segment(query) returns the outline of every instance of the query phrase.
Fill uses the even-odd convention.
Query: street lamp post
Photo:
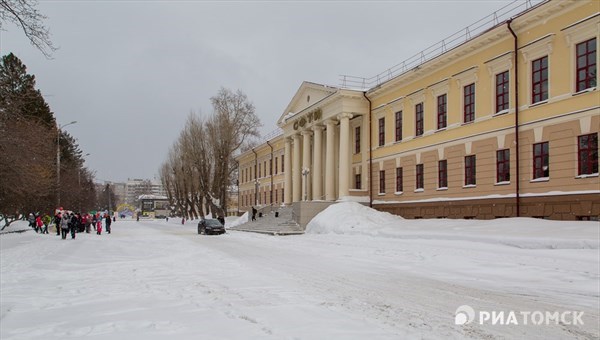
[[[304,178],[305,189],[304,192],[304,201],[307,201],[308,195],[308,183],[307,178],[310,172],[310,169],[308,168],[303,168],[302,170],[302,174]]]
[[[60,135],[61,129],[69,125],[71,125],[77,123],[77,121],[73,121],[64,125],[59,125],[57,129],[57,189],[56,187],[57,193],[57,208],[60,208]]]

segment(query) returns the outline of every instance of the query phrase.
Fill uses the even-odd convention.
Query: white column
[[[318,125],[313,126],[314,136],[314,143],[313,166],[313,189],[312,196],[313,200],[323,200],[322,185],[322,132],[325,127]]]
[[[284,196],[282,199],[284,200],[284,204],[287,205],[291,204],[292,200],[292,177],[291,156],[292,158],[291,149],[291,138],[285,138],[284,163]]]
[[[351,169],[350,148],[350,130],[349,121],[353,114],[344,113],[337,116],[340,121],[340,142],[339,165],[339,181],[338,198],[341,198],[345,196],[349,196],[350,174]]]
[[[301,171],[300,156],[301,152],[300,147],[300,135],[296,134],[293,137],[293,173],[292,198],[293,202],[297,202],[301,201]]]
[[[301,132],[303,139],[303,151],[302,172],[306,169],[311,170],[311,153],[310,149],[311,145],[310,140],[312,132],[307,130]],[[311,185],[311,180],[312,173],[309,172],[307,176],[302,176],[302,201],[306,198],[307,202],[311,200],[310,190],[309,189]]]
[[[336,121],[332,120],[328,120],[326,123],[326,132],[327,136],[326,145],[326,159],[325,182],[325,188],[326,194],[325,199],[328,201],[333,201],[336,199],[335,194],[335,154],[334,156],[335,131]]]

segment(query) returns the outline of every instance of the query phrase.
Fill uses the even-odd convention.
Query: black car
[[[219,220],[215,219],[202,219],[198,224],[198,234],[221,234],[225,233],[225,229],[223,225]]]

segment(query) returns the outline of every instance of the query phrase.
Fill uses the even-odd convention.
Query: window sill
[[[508,109],[507,109],[497,112],[493,115],[494,117],[497,116],[503,115],[509,113],[510,110]]]
[[[472,124],[476,121],[472,120],[474,121],[467,122],[463,122],[461,125],[461,126],[470,125],[468,124]]]
[[[465,185],[464,184],[463,189],[473,188],[476,188],[476,184],[467,184],[469,185]]]
[[[446,127],[442,127],[444,128],[440,128],[434,131],[434,133],[436,133],[444,131],[448,128]]]
[[[424,189],[422,188],[418,188],[420,189],[416,189],[415,188],[414,193],[416,193],[424,192]]]
[[[548,99],[534,103],[530,104],[529,107],[529,108],[533,108],[541,105],[546,104],[548,103]]]
[[[437,188],[436,191],[444,191],[448,190],[448,187],[439,187],[441,188]]]
[[[509,181],[503,181],[501,182],[497,182],[493,185],[497,186],[510,185],[511,182]]]
[[[582,174],[575,177],[575,179],[581,179],[588,178],[599,177],[599,173],[594,173],[590,174]]]
[[[574,96],[586,93],[595,91],[598,88],[596,87],[590,87],[592,88],[588,88],[575,93],[572,95]]]
[[[385,196],[385,193],[378,193],[378,196]]]
[[[401,191],[399,192],[395,192],[394,194],[398,196],[403,194],[403,192]]]
[[[548,177],[542,177],[538,178],[530,180],[530,183],[543,182],[547,182],[551,179]]]

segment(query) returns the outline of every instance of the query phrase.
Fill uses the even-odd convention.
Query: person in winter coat
[[[111,222],[112,222],[111,218],[109,214],[106,214],[105,217],[105,224],[107,233],[110,234],[111,232]]]
[[[43,228],[42,233],[44,234],[48,234],[48,227],[52,220],[50,216],[46,214],[42,219],[43,223]]]
[[[63,213],[62,216],[60,223],[60,229],[62,237],[62,239],[66,239],[66,236],[68,232],[69,228],[69,224],[70,220],[68,215],[67,213]]]
[[[43,225],[43,223],[42,219],[40,215],[37,215],[35,222],[36,226],[35,231],[36,229],[36,232],[42,233],[44,223]]]
[[[102,231],[102,220],[101,218],[97,218],[96,225],[96,227],[97,235],[101,235]]]
[[[79,220],[77,216],[77,215],[72,213],[70,217],[70,231],[72,239],[75,239],[77,231],[77,230],[79,227]]]
[[[29,226],[37,232],[36,227],[35,220],[36,220],[34,215],[32,214],[34,213],[30,213],[28,216],[28,218]]]
[[[58,211],[54,217],[54,222],[56,229],[57,234],[55,235],[59,236],[61,233],[61,227],[60,227],[62,219],[62,216],[60,212],[59,213]]]

